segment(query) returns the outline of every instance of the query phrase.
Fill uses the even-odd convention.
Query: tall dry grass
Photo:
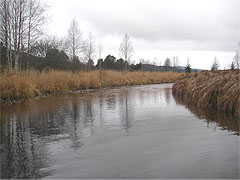
[[[52,70],[47,72],[28,71],[12,72],[5,73],[0,75],[0,99],[3,101],[13,101],[31,98],[39,96],[43,96],[51,94],[63,93],[76,90],[95,89],[103,88],[108,87],[125,86],[134,85],[155,84],[162,83],[170,83],[175,82],[176,78],[180,75],[179,73],[167,72],[121,72],[108,70],[104,71],[78,72],[56,71]]]
[[[239,70],[223,70],[221,71],[203,71],[199,73],[187,74],[180,76],[177,80],[173,86],[173,94],[180,97],[184,100],[195,104],[201,108],[214,108],[220,111],[225,112],[231,113],[235,116],[239,117],[240,115],[239,82]]]

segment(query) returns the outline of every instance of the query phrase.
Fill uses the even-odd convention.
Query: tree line
[[[61,39],[54,37],[50,37],[44,34],[44,25],[47,20],[46,10],[49,7],[40,0],[0,0],[0,68],[13,69],[26,69],[33,68],[38,70],[49,69],[49,68],[54,69],[84,70],[103,69],[126,70],[140,70],[143,64],[150,64],[150,62],[141,59],[139,64],[131,63],[132,57],[134,53],[133,46],[130,36],[126,33],[123,38],[119,46],[119,59],[109,54],[104,60],[102,54],[103,48],[102,44],[96,44],[95,39],[90,31],[86,39],[83,38],[83,34],[78,25],[77,20],[73,18],[68,29],[67,36]],[[180,63],[177,56],[172,59],[167,58],[163,64],[164,70],[169,71],[178,67]],[[239,69],[239,52],[238,50],[231,65],[231,69]],[[216,58],[211,68],[212,70],[216,70],[219,68],[219,64]],[[185,68],[186,72],[191,72],[189,60]],[[156,58],[152,65],[158,65]],[[97,64],[94,67],[94,60],[97,60]]]
[[[90,70],[98,68],[121,70],[136,70],[140,69],[141,63],[135,65],[130,63],[130,60],[133,54],[133,46],[128,34],[126,33],[119,47],[119,54],[121,58],[117,60],[114,56],[109,55],[103,61],[102,54],[102,46],[100,43],[97,49],[93,34],[90,32],[85,40],[82,37],[82,33],[75,18],[73,19],[68,30],[67,36],[60,40],[57,38],[48,36],[43,39],[44,31],[43,27],[47,19],[46,10],[48,6],[39,0],[0,0],[0,59],[0,67],[8,69],[27,69],[32,68],[40,70],[49,68],[60,69],[83,70]],[[97,66],[94,66],[94,60],[98,60]]]
[[[134,53],[133,46],[130,36],[126,33],[123,38],[119,46],[119,59],[109,54],[105,59],[102,58],[103,44],[96,45],[95,39],[91,32],[89,33],[87,38],[83,40],[82,33],[75,18],[72,20],[68,29],[67,36],[62,39],[47,36],[43,38],[43,26],[47,19],[46,9],[49,6],[42,4],[40,0],[0,0],[0,20],[1,24],[0,33],[0,65],[5,68],[12,69],[26,69],[33,68],[38,70],[49,69],[85,70],[102,69],[125,70],[141,70],[143,64],[150,64],[142,59],[139,64],[131,63],[131,59]],[[168,57],[163,65],[165,71],[171,71],[171,67],[175,67],[179,66],[179,62],[178,57],[174,57],[171,61]],[[97,58],[97,63],[94,67],[94,62]]]

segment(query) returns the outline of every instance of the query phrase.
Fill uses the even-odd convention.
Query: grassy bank
[[[232,113],[235,116],[239,117],[240,113],[240,109],[239,104],[240,104],[239,93],[239,71],[237,70],[233,71],[229,70],[225,70],[221,71],[203,71],[199,73],[185,74],[179,77],[175,83],[173,87],[173,94],[179,97],[185,101],[193,103],[200,108],[214,108],[222,112]]]
[[[156,84],[163,83],[168,83],[175,82],[176,78],[180,75],[179,73],[167,72],[124,72],[112,71],[108,70],[106,71],[77,72],[57,71],[50,71],[41,73],[36,71],[31,71],[11,72],[5,73],[0,75],[0,97],[2,101],[13,101],[26,99],[53,94],[64,93],[76,90],[96,89],[108,87],[112,87],[134,85]]]

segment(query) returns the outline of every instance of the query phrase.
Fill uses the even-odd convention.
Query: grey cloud
[[[102,36],[110,34],[116,34],[121,36],[127,31],[134,39],[138,39],[155,43],[162,42],[177,42],[182,45],[179,49],[183,48],[220,50],[234,50],[240,40],[240,23],[239,19],[240,15],[238,8],[240,4],[238,0],[225,0],[220,1],[212,1],[205,7],[198,7],[201,9],[193,9],[187,4],[183,4],[179,7],[165,8],[158,4],[155,9],[154,4],[149,7],[144,8],[140,3],[126,9],[122,8],[114,7],[106,5],[106,9],[97,8],[89,9],[79,9],[79,16],[89,23],[94,27],[93,31],[98,31]],[[186,44],[178,42],[191,42]],[[196,47],[187,47],[191,45]],[[154,3],[158,1],[150,1]],[[114,12],[112,8],[116,8]]]

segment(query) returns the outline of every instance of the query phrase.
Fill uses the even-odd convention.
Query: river
[[[1,104],[0,137],[1,179],[8,179],[12,178],[19,179],[29,178],[64,179],[94,178],[103,179],[144,178],[149,179],[153,178],[176,179],[180,178],[201,179],[226,179],[239,179],[239,120],[230,116],[222,115],[210,110],[206,111],[186,105],[172,96],[172,84],[124,87],[91,91],[80,94],[63,95],[56,97],[51,97],[14,104]]]

